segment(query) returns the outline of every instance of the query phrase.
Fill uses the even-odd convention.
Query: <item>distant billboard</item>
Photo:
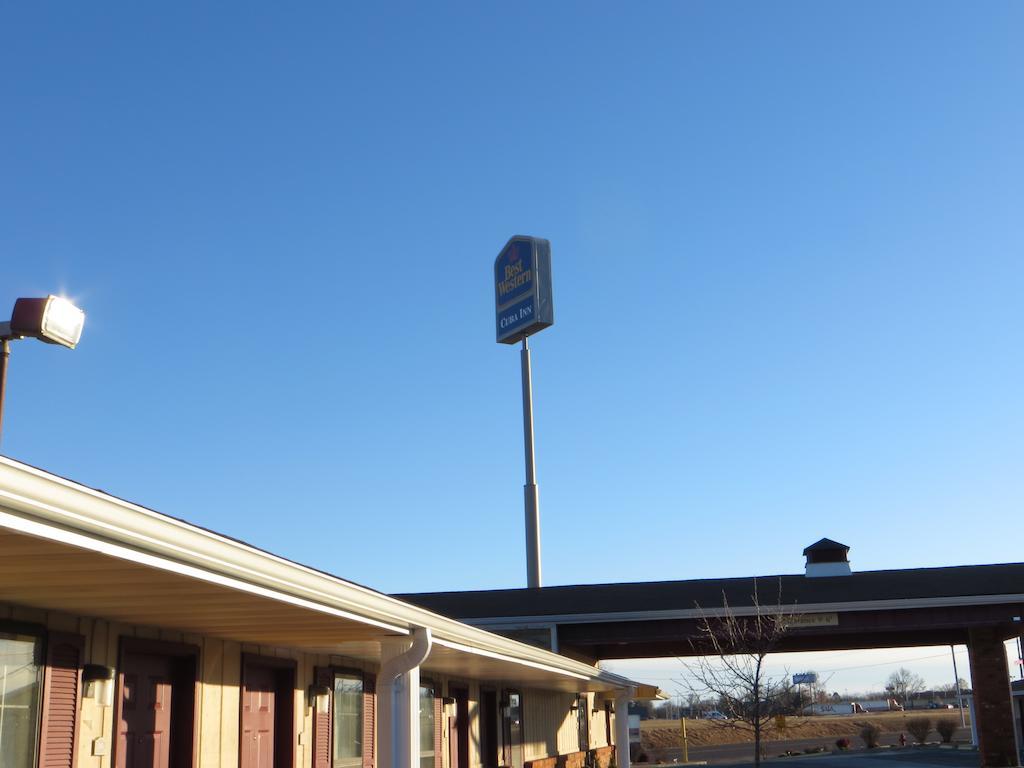
[[[641,744],[641,720],[640,715],[629,714],[628,717],[629,741],[632,744]]]
[[[794,685],[799,685],[803,684],[812,685],[817,683],[818,677],[816,673],[812,672],[806,672],[792,675],[792,681]]]
[[[496,340],[500,343],[513,344],[553,324],[553,308],[551,274],[550,242],[544,239],[524,236],[513,236],[503,248],[495,261],[494,270],[496,321]]]

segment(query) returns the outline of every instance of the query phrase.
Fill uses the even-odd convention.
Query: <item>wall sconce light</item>
[[[309,685],[308,696],[310,704],[314,709],[315,713],[319,715],[329,714],[330,708],[331,688],[326,685],[314,685]]]
[[[97,664],[86,664],[83,668],[82,678],[84,685],[84,697],[94,699],[98,705],[108,707],[113,705],[115,668]]]

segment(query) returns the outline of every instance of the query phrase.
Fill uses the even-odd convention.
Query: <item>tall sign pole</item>
[[[525,516],[527,581],[529,587],[541,587],[540,525],[538,499],[538,488],[536,483],[533,421],[531,357],[527,336],[522,341],[521,355],[525,464],[524,507]]]
[[[538,489],[536,479],[533,421],[531,356],[528,341],[529,336],[553,324],[553,308],[551,282],[550,244],[548,240],[523,236],[513,236],[495,259],[494,272],[496,312],[496,339],[498,343],[513,344],[522,341],[521,356],[525,466],[524,507],[526,537],[527,585],[538,589],[541,585],[541,560]]]

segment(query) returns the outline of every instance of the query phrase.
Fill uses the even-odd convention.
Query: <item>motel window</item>
[[[420,685],[419,706],[420,746],[420,768],[434,768],[435,762],[435,712],[434,707],[435,691],[432,684],[426,682]]]
[[[589,751],[589,724],[588,697],[584,694],[578,694],[576,698],[576,704],[578,735],[578,747],[579,751]]]
[[[354,768],[362,765],[363,749],[363,680],[361,676],[339,673],[334,676],[333,749],[333,765],[337,768],[347,767]]]
[[[40,702],[40,694],[43,668],[41,663],[39,638],[0,631],[0,764],[5,768],[32,768],[35,764]]]

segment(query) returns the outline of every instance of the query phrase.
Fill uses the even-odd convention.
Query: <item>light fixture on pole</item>
[[[10,352],[9,341],[31,337],[47,343],[61,345],[74,350],[80,339],[86,314],[69,301],[61,297],[50,295],[44,298],[17,298],[10,321],[0,323],[0,399],[0,435],[2,435],[2,426],[7,364]]]

